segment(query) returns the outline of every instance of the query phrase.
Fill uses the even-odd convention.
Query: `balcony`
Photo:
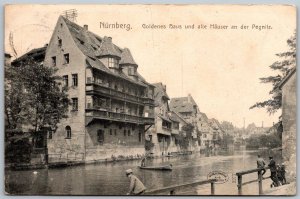
[[[154,100],[150,98],[146,97],[141,97],[130,94],[123,91],[121,91],[110,88],[103,84],[99,84],[88,81],[86,87],[86,92],[89,93],[94,93],[94,92],[103,94],[108,95],[113,98],[117,98],[123,100],[141,104],[149,104],[154,105]]]
[[[154,118],[148,118],[140,116],[131,115],[123,113],[118,113],[109,111],[94,109],[86,109],[86,116],[100,119],[117,121],[124,122],[134,123],[139,124],[154,124]]]

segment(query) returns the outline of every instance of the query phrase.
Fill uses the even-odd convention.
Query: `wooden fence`
[[[197,181],[190,183],[176,185],[165,187],[159,189],[155,189],[151,190],[145,192],[145,195],[159,195],[159,194],[168,192],[170,196],[171,195],[175,195],[175,191],[180,189],[184,189],[188,187],[195,187],[200,185],[211,184],[211,195],[214,195],[215,193],[215,184],[216,180],[215,179],[211,179],[209,180]]]
[[[259,168],[255,169],[249,170],[238,172],[236,174],[238,178],[238,185],[237,183],[238,191],[238,195],[242,195],[242,186],[245,185],[252,183],[258,182],[259,195],[261,195],[263,194],[262,183],[263,180],[270,178],[270,177],[263,178],[262,173],[261,175],[262,168]],[[253,173],[257,173],[258,175],[258,179],[252,180],[247,182],[243,182],[242,179],[243,175],[251,174]],[[263,168],[266,170],[270,168],[268,167]]]

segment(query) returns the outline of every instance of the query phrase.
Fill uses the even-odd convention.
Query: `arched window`
[[[71,127],[70,126],[66,126],[65,128],[66,132],[66,137],[67,139],[71,139]]]

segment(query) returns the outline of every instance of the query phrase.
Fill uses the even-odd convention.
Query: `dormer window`
[[[116,58],[110,58],[112,57],[108,58],[108,67],[113,68],[118,68],[119,62]]]
[[[131,65],[128,69],[128,74],[131,75],[136,75],[136,67],[132,66]]]

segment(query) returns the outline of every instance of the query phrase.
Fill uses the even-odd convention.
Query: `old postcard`
[[[5,64],[5,112],[5,194],[14,195],[186,195],[296,195],[296,7],[289,5],[91,5],[60,5],[16,4],[5,6]]]

